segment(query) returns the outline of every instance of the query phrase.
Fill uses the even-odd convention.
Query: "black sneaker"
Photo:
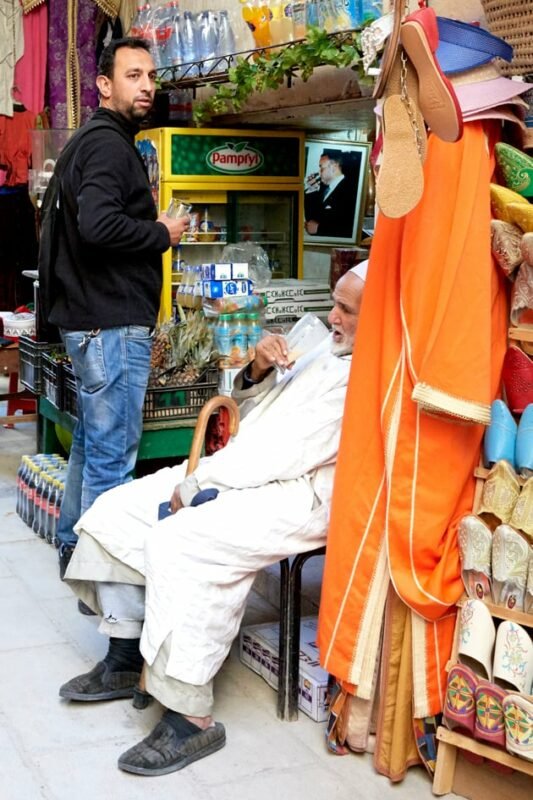
[[[64,544],[60,544],[58,549],[59,569],[59,575],[61,580],[63,580],[68,566],[72,557],[74,550],[74,546]]]

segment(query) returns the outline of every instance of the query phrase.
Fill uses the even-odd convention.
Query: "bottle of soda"
[[[24,475],[26,468],[26,457],[27,456],[23,455],[17,472],[16,481],[16,512],[19,517],[23,516],[22,515],[22,499],[23,495]]]
[[[24,456],[25,464],[22,486],[21,509],[21,519],[27,524],[28,512],[28,500],[29,484],[32,468],[32,459],[28,456]]]
[[[35,488],[40,476],[41,469],[35,466],[30,475],[30,479],[28,483],[27,506],[27,517],[26,522],[29,527],[33,529],[33,525],[35,510]]]
[[[58,488],[59,481],[55,477],[50,480],[50,489],[48,497],[47,512],[47,522],[45,536],[47,542],[51,544],[55,544],[56,532],[56,508]]]
[[[33,511],[32,530],[37,535],[39,534],[41,514],[41,499],[45,473],[43,464],[43,468],[39,469],[38,474],[36,477],[33,493]]]
[[[44,473],[43,480],[40,503],[40,510],[38,532],[39,536],[44,539],[47,537],[48,523],[48,510],[49,496],[52,478],[48,473]]]

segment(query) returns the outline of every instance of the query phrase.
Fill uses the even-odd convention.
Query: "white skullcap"
[[[369,260],[368,259],[361,262],[354,267],[349,270],[351,272],[361,279],[365,283],[367,272]]]

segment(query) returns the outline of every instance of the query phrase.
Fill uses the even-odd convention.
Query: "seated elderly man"
[[[105,492],[81,518],[77,526],[79,539],[65,577],[79,597],[102,616],[100,631],[110,637],[107,655],[88,673],[73,678],[61,687],[59,696],[72,701],[100,701],[133,696],[145,658],[147,690],[167,709],[149,736],[119,757],[119,768],[141,775],[162,775],[179,769],[225,746],[225,727],[212,719],[213,679],[229,652],[243,616],[246,599],[258,571],[291,555],[324,545],[345,396],[366,268],[360,265],[339,279],[333,295],[334,307],[329,316],[332,331],[323,342],[281,374],[274,366],[287,367],[287,344],[283,336],[267,336],[257,344],[255,360],[237,376],[233,397],[240,403],[242,423],[238,434],[221,451],[201,459],[196,470],[185,479],[185,464],[168,468]],[[190,504],[199,491],[208,488],[218,489],[217,499],[200,505]],[[170,497],[173,514],[158,521],[158,506]]]

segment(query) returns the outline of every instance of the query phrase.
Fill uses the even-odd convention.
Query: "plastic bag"
[[[249,277],[254,283],[254,291],[263,290],[271,282],[271,273],[268,256],[265,250],[259,245],[249,242],[241,242],[237,244],[229,244],[225,246],[221,256],[221,262],[226,263],[248,263],[249,267]]]

